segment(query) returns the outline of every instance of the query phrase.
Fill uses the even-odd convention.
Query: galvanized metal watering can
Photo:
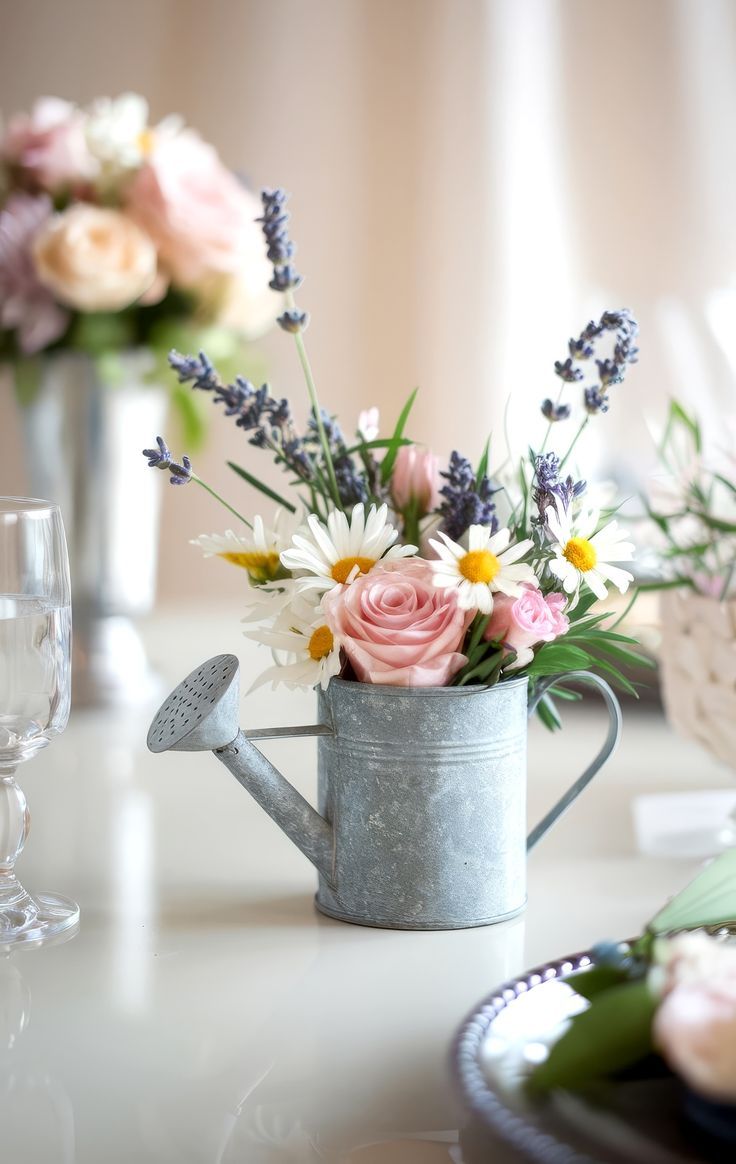
[[[153,719],[147,745],[154,752],[211,750],[317,868],[320,881],[315,903],[320,911],[341,920],[373,926],[408,929],[462,928],[500,922],[521,912],[526,902],[526,855],[605,763],[618,743],[622,718],[617,700],[606,682],[586,671],[565,676],[600,690],[610,719],[607,737],[596,758],[526,838],[527,718],[555,678],[539,683],[530,702],[526,677],[503,682],[493,687],[420,688],[376,686],[332,678],[327,690],[319,692],[319,723],[314,726],[244,731],[238,729],[238,660],[228,653],[206,661],[176,688]],[[319,791],[317,812],[255,746],[254,740],[319,736]]]

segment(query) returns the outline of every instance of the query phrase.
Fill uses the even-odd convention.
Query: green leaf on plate
[[[628,1068],[651,1052],[651,1023],[657,1004],[644,979],[612,987],[597,996],[588,1009],[573,1018],[567,1030],[551,1048],[548,1058],[533,1072],[527,1083],[530,1094],[540,1095],[557,1088],[572,1089],[583,1088],[601,1077]]]
[[[647,930],[651,933],[663,934],[671,931],[736,923],[736,849],[729,849],[711,862],[648,923]]]

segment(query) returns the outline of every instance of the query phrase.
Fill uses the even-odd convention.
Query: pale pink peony
[[[697,1092],[713,1100],[736,1103],[736,951],[701,934],[679,936],[668,943],[667,963],[664,968],[665,996],[655,1015],[653,1030],[655,1044],[672,1069]]]
[[[150,239],[133,221],[120,211],[78,203],[50,219],[34,238],[32,253],[40,279],[62,302],[79,310],[91,312],[120,310],[134,302],[152,287],[157,273],[156,251]]]
[[[439,502],[439,458],[429,450],[416,445],[400,446],[394,465],[391,481],[391,496],[398,511],[403,512],[413,505],[418,508],[419,516],[423,516],[436,508]]]
[[[127,210],[153,239],[173,280],[181,286],[191,288],[215,274],[236,274],[252,262],[256,246],[265,266],[264,246],[255,220],[260,212],[260,203],[223,165],[214,149],[190,129],[158,140],[152,153],[133,180],[127,194]]]
[[[502,642],[511,651],[515,651],[517,657],[508,669],[518,669],[527,665],[533,658],[533,648],[543,642],[549,642],[566,633],[569,628],[569,620],[563,611],[568,599],[564,594],[554,593],[544,596],[539,590],[525,585],[523,594],[518,599],[499,594],[494,596],[493,611],[484,635],[486,640]]]
[[[358,679],[363,682],[399,686],[434,687],[447,685],[467,661],[460,649],[473,613],[460,610],[453,594],[440,591],[433,584],[431,566],[420,558],[407,558],[376,566],[367,574],[359,576],[350,586],[337,587],[324,596],[323,605],[328,624],[340,641]]]
[[[83,184],[95,176],[99,166],[86,145],[84,114],[72,104],[59,98],[43,97],[36,101],[30,114],[18,113],[10,119],[0,146],[0,157],[20,170],[22,178],[53,193],[68,187]]]
[[[31,253],[32,242],[51,216],[53,207],[49,196],[17,193],[10,196],[0,215],[0,328],[15,331],[19,350],[27,355],[38,352],[62,336],[69,322],[69,314],[58,305],[50,291],[39,279]]]

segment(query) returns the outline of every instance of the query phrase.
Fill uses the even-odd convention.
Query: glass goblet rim
[[[0,520],[7,517],[22,515],[36,516],[40,517],[58,512],[60,508],[58,504],[43,499],[27,497],[11,496],[0,496]]]

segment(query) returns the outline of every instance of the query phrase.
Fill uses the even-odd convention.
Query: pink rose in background
[[[254,254],[258,254],[263,274],[263,285],[267,287],[270,275],[259,228],[255,221],[261,210],[259,201],[224,167],[215,150],[190,129],[165,137],[157,142],[152,154],[133,179],[127,194],[127,208],[132,217],[144,228],[157,245],[160,257],[176,283],[191,288],[215,274],[234,274],[252,265]]]
[[[408,558],[378,566],[346,587],[338,587],[324,595],[323,604],[328,624],[341,643],[358,679],[363,682],[401,686],[446,686],[467,661],[461,650],[465,634],[474,612],[459,610],[454,595],[434,587],[432,569],[428,563],[418,558]]]
[[[655,1043],[672,1069],[697,1092],[713,1100],[736,1103],[736,950],[702,934],[686,934],[667,942],[666,964],[664,968],[664,998],[655,1015],[653,1030]],[[662,967],[655,967],[653,983],[662,975]]]
[[[420,517],[435,509],[439,502],[439,458],[429,450],[416,445],[400,446],[394,465],[391,481],[391,495],[396,508],[401,512],[409,508],[414,502],[418,507]]]
[[[0,328],[15,331],[20,352],[27,355],[34,354],[61,337],[69,324],[69,313],[56,303],[52,293],[40,280],[31,252],[32,243],[51,218],[53,208],[51,200],[47,195],[35,195],[16,193],[10,196],[4,208],[0,212]]]
[[[50,192],[87,182],[97,174],[98,165],[87,147],[84,126],[84,115],[73,105],[59,98],[43,97],[36,101],[30,114],[18,113],[10,119],[0,147],[0,157],[23,171],[23,177]]]
[[[533,648],[543,642],[549,642],[566,633],[569,628],[569,620],[563,611],[568,599],[561,593],[553,593],[545,596],[537,589],[525,585],[523,594],[518,599],[499,594],[494,596],[493,611],[484,636],[487,641],[501,641],[518,656],[508,669],[518,669],[527,665],[533,658]]]

